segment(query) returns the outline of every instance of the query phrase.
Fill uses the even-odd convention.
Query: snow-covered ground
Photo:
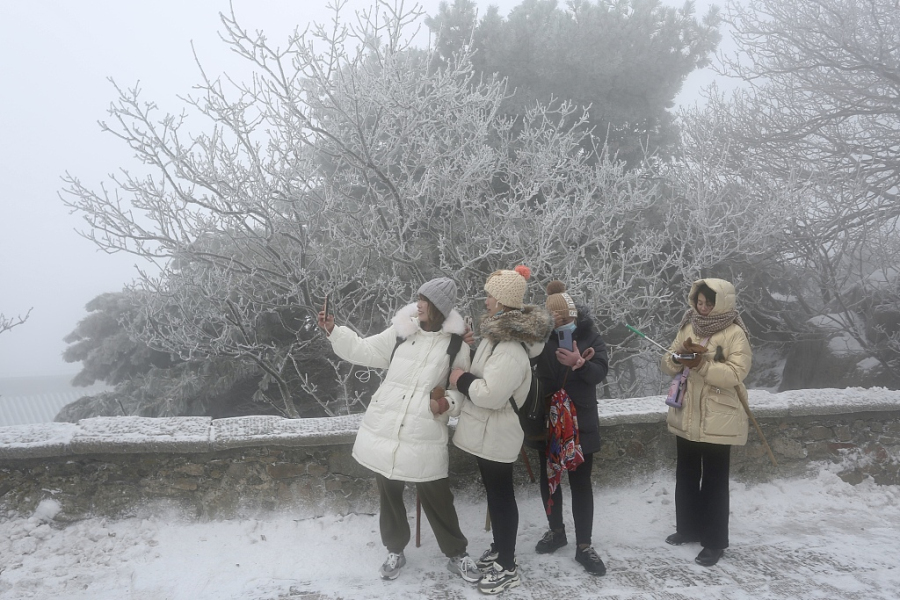
[[[597,598],[679,600],[823,599],[898,600],[900,590],[900,485],[878,486],[868,479],[853,487],[836,476],[848,465],[814,462],[806,476],[760,483],[732,482],[731,545],[718,565],[708,570],[693,563],[699,546],[671,547],[662,540],[674,530],[674,477],[671,471],[595,491],[594,545],[609,567],[606,577],[592,578],[574,561],[573,543],[550,556],[535,554],[534,545],[547,527],[535,484],[518,489],[520,521],[518,554],[524,584],[503,594],[508,599]],[[386,554],[379,540],[377,515],[361,514],[307,518],[286,512],[253,519],[199,522],[168,515],[115,521],[97,518],[66,525],[53,521],[59,508],[53,500],[44,500],[29,519],[0,514],[0,600],[242,600],[461,599],[481,597],[475,588],[448,572],[426,520],[422,521],[422,547],[407,547],[407,564],[397,581],[383,582],[376,573]],[[805,390],[775,394],[753,390],[749,396],[757,414],[823,414],[855,410],[897,410],[897,391],[856,389],[840,390]],[[102,437],[106,444],[122,445],[131,440],[107,419],[2,429],[0,444],[9,451],[42,447],[61,436],[66,439]],[[484,528],[485,508],[483,496],[459,495],[456,503],[471,554],[479,555],[491,541]],[[603,401],[599,412],[607,423],[660,418],[661,398]],[[201,422],[183,429],[181,437],[200,444],[233,433],[222,423]],[[288,422],[284,427],[308,427],[316,435],[344,424]],[[146,442],[174,423],[164,420],[137,437]],[[241,435],[258,435],[251,421],[239,421]],[[264,428],[268,436],[285,434],[267,422]],[[569,513],[566,519],[572,542],[574,530]],[[567,486],[564,482],[565,506],[569,510]],[[407,503],[412,524],[414,504]]]
[[[550,556],[537,555],[532,548],[546,527],[536,486],[520,488],[519,560],[524,585],[503,594],[507,598],[725,599],[729,600],[815,598],[897,599],[900,595],[900,486],[877,486],[870,481],[852,487],[834,475],[840,465],[822,465],[807,477],[757,484],[732,483],[731,547],[717,566],[709,569],[693,564],[698,546],[672,547],[662,541],[674,528],[673,481],[669,472],[614,488],[596,490],[594,544],[610,568],[605,578],[591,578],[573,559],[573,544]],[[385,553],[379,540],[377,516],[364,514],[297,519],[290,514],[273,514],[269,518],[199,523],[164,517],[115,521],[92,519],[65,526],[53,523],[54,501],[45,501],[31,518],[0,522],[0,597],[4,600],[203,600],[375,599],[479,598],[475,588],[448,572],[425,519],[422,526],[422,547],[407,547],[408,563],[397,580],[384,583],[376,574]],[[458,497],[457,505],[472,555],[480,553],[491,540],[484,528],[484,502],[477,497]]]

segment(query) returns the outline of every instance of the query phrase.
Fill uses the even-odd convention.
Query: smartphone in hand
[[[562,330],[557,332],[559,347],[570,351],[574,351],[573,340],[573,332],[570,330]]]

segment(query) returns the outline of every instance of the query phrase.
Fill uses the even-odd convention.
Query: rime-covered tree
[[[897,101],[900,96],[900,11],[895,0],[751,0],[730,4],[725,20],[731,25],[738,52],[724,60],[723,73],[741,79],[744,85],[731,97],[712,92],[705,110],[685,117],[696,126],[716,127],[729,161],[722,162],[732,175],[755,173],[757,196],[780,197],[788,209],[765,267],[770,283],[757,289],[763,293],[757,305],[770,308],[771,325],[799,335],[810,328],[804,322],[813,317],[827,328],[842,331],[881,363],[883,373],[898,373],[900,362],[900,254],[897,241],[897,227],[900,216],[900,114]],[[790,297],[792,310],[779,309],[772,296]],[[790,317],[793,311],[796,320],[779,320],[779,315]],[[766,207],[752,209],[765,215]]]
[[[0,312],[0,334],[1,334],[25,323],[29,318],[32,309],[29,309],[25,316],[18,315],[15,317],[7,317]]]
[[[595,136],[631,166],[638,164],[649,154],[670,155],[677,147],[678,137],[672,107],[686,77],[696,69],[706,66],[720,39],[718,9],[714,6],[698,21],[691,1],[679,9],[663,6],[658,0],[588,1],[524,0],[502,19],[496,7],[489,7],[479,21],[475,0],[455,0],[441,3],[439,13],[427,21],[437,40],[437,59],[447,61],[463,49],[474,49],[472,63],[479,76],[489,77],[495,73],[508,79],[509,90],[514,91],[502,104],[504,113],[520,116],[537,101],[544,104],[563,100],[590,108],[585,126],[592,129]]]
[[[161,264],[160,275],[143,275],[133,292],[142,296],[137,318],[128,325],[131,337],[188,363],[225,359],[262,373],[258,391],[279,399],[283,415],[298,416],[297,403],[315,402],[323,414],[345,414],[363,408],[363,381],[372,375],[335,360],[312,323],[326,292],[339,319],[365,334],[382,329],[396,309],[414,299],[417,287],[432,276],[447,275],[460,282],[463,313],[479,314],[482,283],[493,270],[525,262],[536,274],[531,301],[543,302],[542,285],[552,279],[565,279],[608,330],[627,320],[640,327],[659,320],[673,298],[666,272],[693,272],[691,254],[672,248],[673,238],[657,215],[665,213],[664,172],[632,167],[597,145],[589,130],[591,115],[571,102],[533,103],[512,115],[502,109],[511,96],[504,80],[484,76],[473,66],[474,47],[440,58],[433,48],[410,47],[408,32],[422,19],[421,11],[382,1],[349,23],[338,13],[335,26],[298,31],[278,50],[260,33],[248,34],[231,14],[223,17],[224,41],[255,73],[246,83],[204,75],[181,115],[162,114],[135,89],[121,88],[104,129],[123,140],[143,166],[141,176],[125,170],[97,191],[68,174],[64,200],[87,220],[85,234],[107,252],[128,251]],[[630,394],[642,381],[633,374],[613,377],[612,394]],[[332,371],[331,386],[317,384],[323,359]],[[633,351],[613,345],[623,359]]]

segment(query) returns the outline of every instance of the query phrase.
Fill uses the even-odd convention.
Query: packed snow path
[[[706,569],[692,562],[700,546],[671,547],[662,540],[674,530],[673,477],[667,472],[615,488],[595,489],[594,545],[610,569],[605,577],[592,578],[574,560],[574,536],[565,482],[565,501],[570,544],[551,555],[535,555],[534,545],[546,528],[536,486],[518,489],[520,509],[519,557],[523,585],[501,595],[508,599],[601,598],[671,600],[832,599],[897,600],[900,588],[900,486],[877,486],[868,480],[854,487],[835,476],[841,465],[818,464],[808,477],[756,484],[732,483],[731,547],[716,567]],[[0,600],[347,600],[389,598],[401,600],[483,598],[475,588],[448,572],[426,521],[422,526],[422,546],[406,548],[408,563],[397,580],[384,582],[376,574],[385,554],[379,539],[377,515],[355,515],[300,519],[288,514],[273,514],[269,518],[196,523],[172,516],[116,521],[93,519],[67,525],[55,524],[53,501],[45,501],[32,518],[0,521]],[[481,497],[457,497],[460,519],[470,541],[469,554],[479,555],[491,538],[483,527],[485,506]]]

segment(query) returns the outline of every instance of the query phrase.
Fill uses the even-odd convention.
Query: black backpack
[[[519,419],[519,423],[525,435],[525,439],[529,441],[543,441],[547,439],[547,416],[549,400],[543,384],[537,374],[535,366],[531,366],[531,383],[525,399],[521,407],[517,405],[513,397],[509,397],[509,402]],[[526,345],[522,343],[527,355],[529,350]]]

